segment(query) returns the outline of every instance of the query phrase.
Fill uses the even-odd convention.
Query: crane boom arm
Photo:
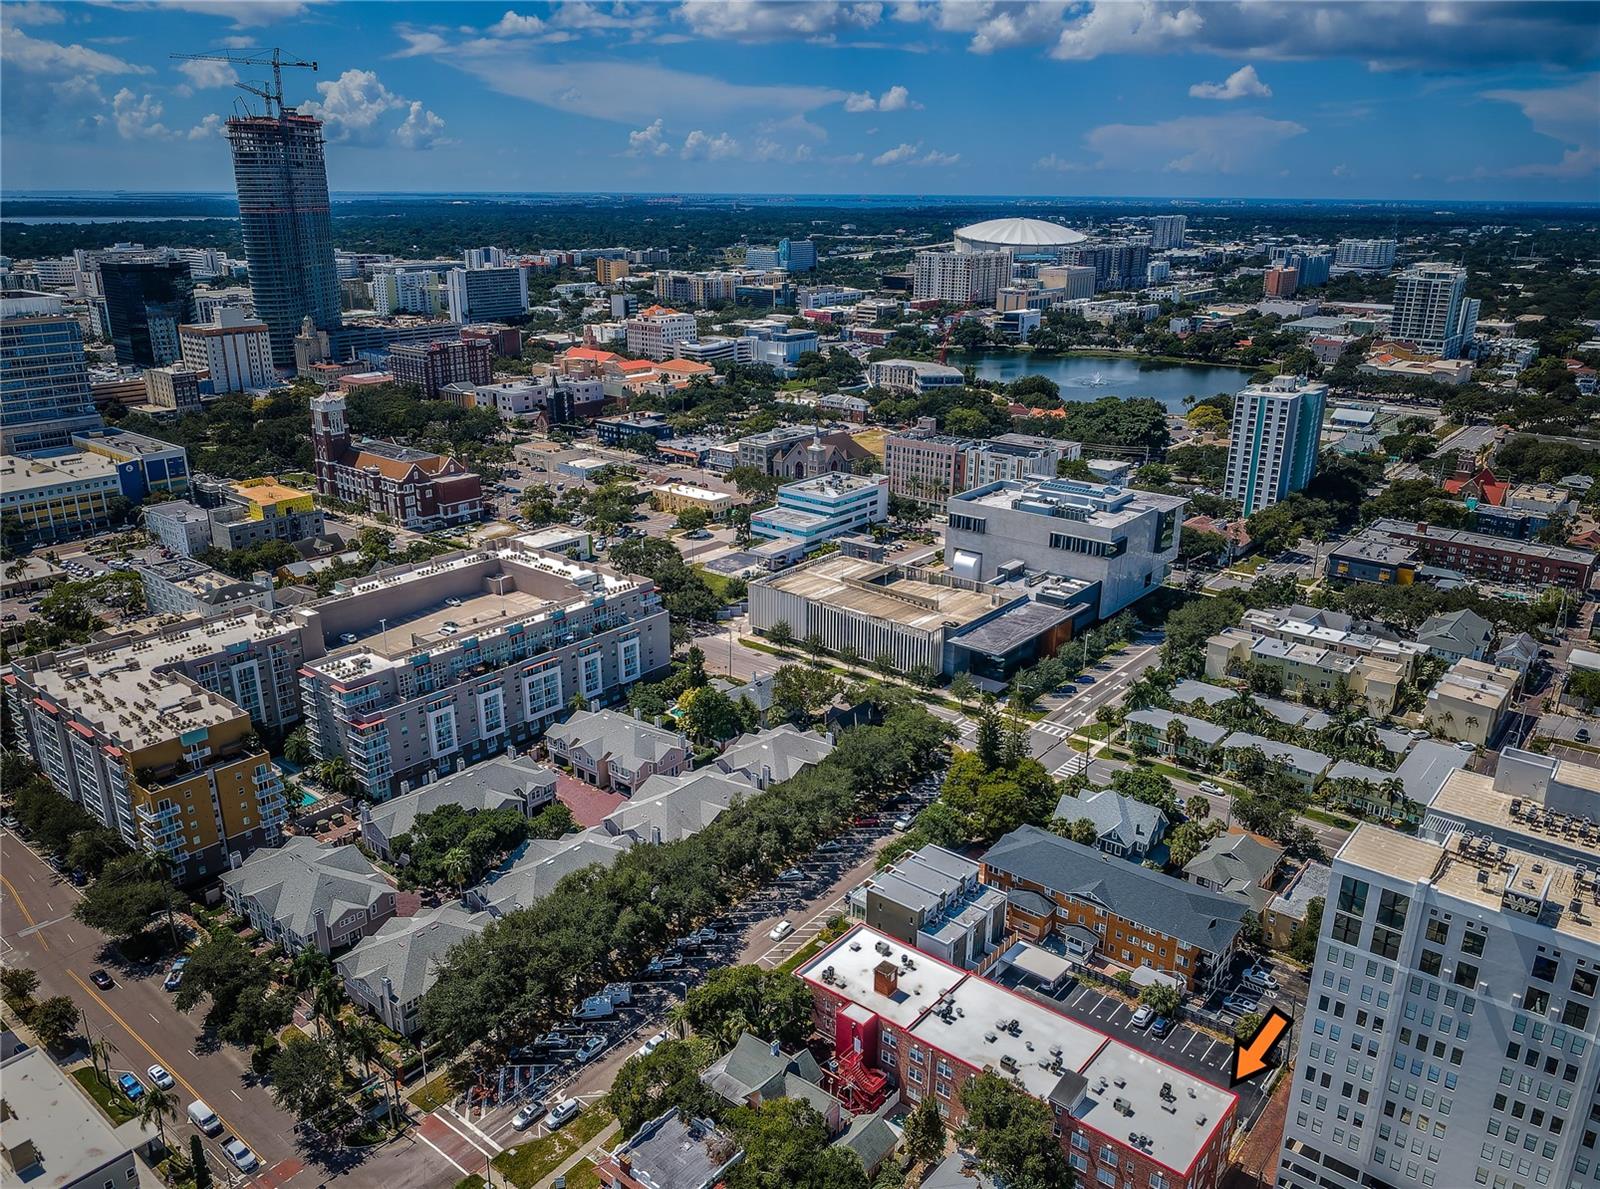
[[[284,109],[283,99],[282,68],[307,68],[314,72],[318,70],[318,62],[295,59],[284,59],[281,49],[273,48],[270,52],[234,53],[173,53],[169,57],[180,60],[217,61],[241,65],[270,66],[274,74],[271,91],[238,81],[235,86],[266,100],[269,115],[281,115]]]

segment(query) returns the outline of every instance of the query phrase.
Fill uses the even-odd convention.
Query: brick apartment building
[[[464,337],[460,340],[396,345],[391,349],[389,357],[390,370],[397,382],[417,385],[428,399],[437,399],[442,388],[452,383],[489,384],[492,380],[493,342],[487,337]]]
[[[1595,552],[1509,539],[1471,531],[1447,529],[1421,522],[1380,519],[1330,552],[1327,563],[1328,577],[1406,585],[1423,564],[1514,587],[1558,586],[1571,590],[1586,590],[1593,581],[1597,559]]]
[[[1237,1114],[1237,1096],[1077,1022],[1035,999],[949,965],[865,925],[857,925],[795,972],[813,990],[813,1027],[835,1050],[828,1089],[856,1113],[875,1109],[897,1088],[908,1105],[931,1097],[948,1126],[959,1127],[966,1118],[961,1090],[983,1072],[995,1071],[1047,1105],[1078,1184],[1147,1189],[1213,1189],[1221,1182]]]

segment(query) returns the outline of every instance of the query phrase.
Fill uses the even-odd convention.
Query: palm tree
[[[463,846],[458,845],[447,850],[441,858],[442,873],[447,881],[456,887],[458,891],[463,890],[472,875],[472,862],[470,852]]]
[[[319,981],[313,989],[311,1013],[316,1024],[319,1040],[323,1035],[324,1024],[337,1035],[341,1025],[339,1012],[342,1005],[342,990],[337,978],[331,975]]]
[[[94,1072],[104,1085],[110,1086],[109,1063],[111,1054],[116,1050],[116,1046],[110,1041],[102,1037],[89,1039],[88,1045]],[[105,1073],[101,1075],[101,1062],[105,1064]]]
[[[1188,735],[1187,729],[1181,720],[1175,717],[1169,721],[1165,731],[1165,738],[1170,750],[1170,754],[1177,756],[1182,750]]]
[[[361,1062],[364,1075],[370,1075],[372,1062],[382,1056],[382,1037],[375,1024],[368,1019],[358,1018],[346,1027],[345,1034],[346,1045],[349,1053]]]
[[[151,1084],[138,1102],[138,1120],[144,1126],[153,1120],[157,1127],[162,1148],[166,1149],[164,1126],[167,1119],[177,1114],[177,1103],[170,1093],[158,1086]]]

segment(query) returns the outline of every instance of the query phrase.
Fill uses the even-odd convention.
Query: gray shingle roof
[[[556,775],[553,770],[526,758],[500,756],[469,767],[415,791],[363,809],[363,834],[370,829],[381,840],[384,847],[397,835],[411,830],[417,817],[449,805],[458,805],[469,811],[484,811],[511,805],[523,807],[528,789],[554,789]]]
[[[1333,763],[1332,759],[1320,752],[1283,743],[1238,730],[1227,737],[1222,744],[1223,748],[1230,751],[1254,748],[1261,750],[1269,760],[1280,759],[1292,770],[1313,775],[1320,775]]]
[[[629,835],[612,836],[602,828],[596,827],[555,841],[533,840],[524,843],[512,859],[467,893],[469,902],[499,916],[529,906],[552,890],[564,876],[594,864],[608,867],[635,842]]]
[[[768,771],[772,783],[788,780],[806,768],[819,762],[834,750],[834,744],[820,733],[813,731],[802,732],[787,723],[776,728],[741,736],[732,741],[716,761],[716,765],[723,773],[742,772],[759,782],[764,769]]]
[[[610,834],[628,834],[641,843],[678,841],[706,827],[738,798],[747,798],[758,793],[752,782],[740,774],[726,774],[713,770],[704,770],[680,777],[652,776],[643,783],[632,800],[623,802],[600,824]]]
[[[351,909],[369,909],[394,890],[354,846],[327,847],[310,837],[297,837],[280,848],[258,850],[239,867],[221,875],[221,882],[255,905],[280,926],[303,938],[313,935],[318,911],[329,926]]]
[[[1434,641],[1447,642],[1460,647],[1471,648],[1485,646],[1492,637],[1493,627],[1489,622],[1470,610],[1464,608],[1452,612],[1434,614],[1417,629],[1416,638],[1419,643],[1429,644]]]
[[[1130,847],[1147,850],[1167,827],[1167,819],[1159,808],[1109,790],[1092,790],[1079,797],[1064,795],[1058,803],[1054,816],[1072,821],[1084,818],[1094,822],[1099,839],[1109,838]]]
[[[1224,951],[1238,934],[1246,907],[1241,901],[1207,891],[1031,826],[1022,826],[998,840],[983,859],[987,866],[1052,891],[1093,899],[1115,912],[1159,932],[1214,953]]]
[[[346,981],[363,984],[371,1001],[380,1000],[384,994],[383,979],[388,977],[395,998],[403,1004],[422,996],[433,984],[436,968],[451,947],[486,928],[492,918],[486,913],[472,913],[452,903],[409,918],[392,918],[335,962],[339,973]]]
[[[642,764],[658,762],[672,750],[682,746],[681,737],[676,733],[637,720],[627,715],[607,710],[594,711],[575,711],[565,722],[549,727],[545,737],[569,748],[580,748],[598,761],[608,757],[626,771],[636,771]]]
[[[702,1083],[732,1104],[743,1104],[752,1093],[760,1093],[764,1099],[783,1095],[786,1076],[792,1075],[819,1084],[822,1072],[809,1050],[803,1049],[791,1054],[773,1053],[773,1044],[746,1031],[741,1034],[733,1047],[710,1065],[701,1075]]]
[[[1217,746],[1228,734],[1228,730],[1198,718],[1157,708],[1151,708],[1130,713],[1126,717],[1126,721],[1151,727],[1157,734],[1164,735],[1173,719],[1182,723],[1189,738],[1207,746]]]
[[[1284,853],[1282,849],[1268,844],[1249,834],[1222,834],[1212,839],[1183,869],[1186,876],[1205,879],[1224,892],[1242,891],[1257,886],[1280,861]]]

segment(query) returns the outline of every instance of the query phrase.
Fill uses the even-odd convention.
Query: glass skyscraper
[[[308,315],[319,330],[334,331],[341,326],[339,288],[333,252],[330,209],[321,121],[288,108],[282,114],[229,119],[226,132],[232,149],[242,231],[256,316],[268,325],[275,367],[291,371],[295,367],[294,339]]]
[[[67,446],[73,433],[103,425],[91,397],[81,326],[75,316],[63,313],[59,296],[17,290],[0,297],[0,451],[15,453]]]
[[[191,271],[188,262],[174,258],[148,258],[140,259],[105,259],[99,268],[107,321],[119,365],[147,368],[167,365],[181,358],[177,326],[196,321]]]

